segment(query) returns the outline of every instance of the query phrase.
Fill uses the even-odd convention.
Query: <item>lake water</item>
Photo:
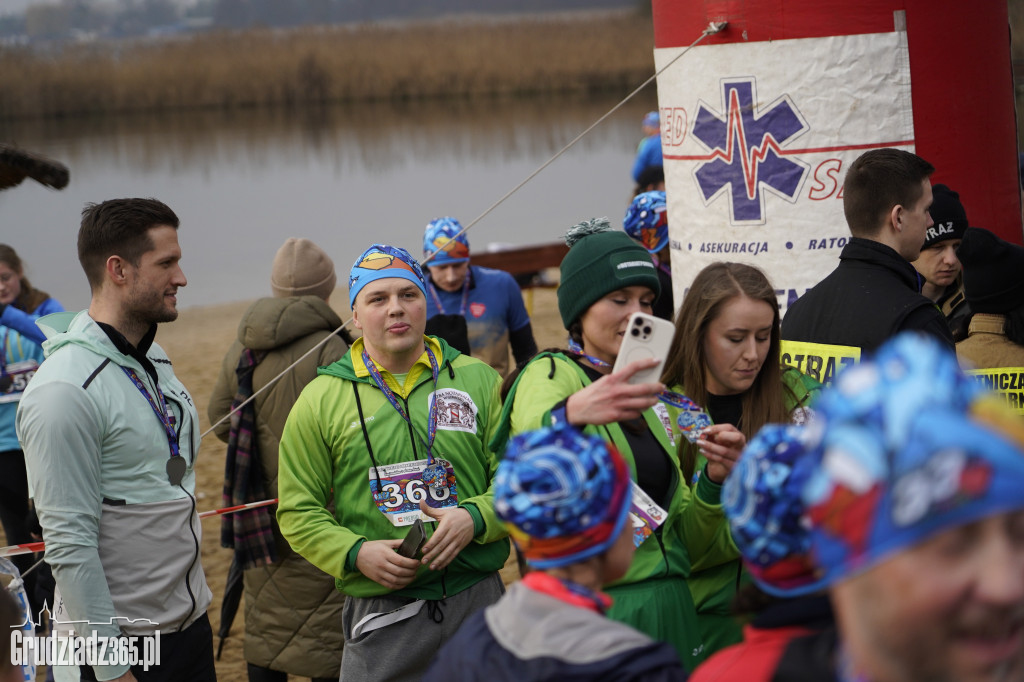
[[[153,196],[167,203],[181,218],[182,265],[190,284],[178,294],[181,308],[269,296],[269,269],[275,251],[288,236],[307,237],[322,246],[335,261],[341,287],[355,258],[373,241],[403,246],[418,256],[422,250],[422,229],[430,219],[449,214],[468,224],[618,102],[615,98],[587,100],[550,99],[362,104],[309,112],[261,111],[123,117],[90,121],[13,122],[0,127],[0,138],[59,160],[70,168],[71,182],[63,191],[50,190],[31,180],[0,194],[0,240],[16,247],[34,284],[58,298],[69,310],[87,307],[90,293],[76,257],[76,237],[82,208],[86,203],[127,196]],[[617,228],[632,195],[630,172],[644,112],[658,107],[653,86],[618,111],[467,233],[474,251],[492,244],[525,244],[558,240],[568,227],[584,218],[607,216]]]

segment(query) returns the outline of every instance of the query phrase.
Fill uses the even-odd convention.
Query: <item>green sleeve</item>
[[[711,481],[703,469],[701,475],[679,517],[679,528],[691,560],[691,571],[695,572],[715,566],[737,558],[739,554],[732,540],[728,525],[720,501],[721,485]]]
[[[282,533],[294,550],[318,568],[339,579],[354,567],[346,565],[346,559],[357,542],[367,539],[341,525],[327,507],[332,498],[333,476],[333,464],[331,444],[324,439],[334,425],[321,423],[321,417],[314,410],[307,394],[311,384],[299,397],[288,416],[280,443],[278,483],[279,495],[277,518]],[[345,501],[337,501],[339,508]]]
[[[501,413],[501,403],[500,394],[501,376],[493,371],[487,373],[490,385],[483,390],[489,390],[487,405],[478,415],[478,419],[486,419],[481,437],[481,455],[484,459],[488,478],[488,487],[484,493],[462,501],[459,506],[467,508],[474,520],[474,542],[483,544],[504,538],[508,535],[507,527],[496,517],[493,504],[493,492],[494,478],[498,463],[497,457],[487,446],[494,436],[499,424]]]
[[[554,407],[584,387],[582,382],[573,368],[566,365],[569,361],[548,356],[536,359],[523,370],[515,396],[511,414],[511,432],[515,434],[551,425],[551,412]],[[555,370],[552,376],[552,363],[554,363]]]
[[[554,407],[582,388],[584,384],[566,358],[560,354],[542,353],[529,362],[519,374],[506,396],[497,429],[488,446],[501,458],[510,435],[551,425],[551,412]]]

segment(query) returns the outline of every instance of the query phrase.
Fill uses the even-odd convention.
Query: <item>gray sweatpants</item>
[[[343,608],[342,624],[346,640],[341,663],[340,682],[413,682],[419,680],[440,648],[473,613],[497,601],[505,591],[499,574],[495,572],[471,587],[442,601],[428,602],[415,616],[351,638],[354,626],[368,614],[391,612],[415,600],[387,595],[363,598],[348,597]]]

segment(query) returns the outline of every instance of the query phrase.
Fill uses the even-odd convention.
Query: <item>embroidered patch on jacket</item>
[[[432,394],[438,402],[438,410],[437,427],[441,429],[476,433],[476,417],[478,409],[468,393],[456,389],[446,388],[437,390]]]

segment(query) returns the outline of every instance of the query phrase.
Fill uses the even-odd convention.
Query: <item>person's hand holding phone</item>
[[[361,545],[356,558],[356,569],[370,579],[391,590],[401,589],[412,582],[420,565],[419,561],[413,558],[403,557],[396,551],[403,541],[398,539],[368,540]]]
[[[652,383],[631,384],[630,380],[636,373],[656,367],[662,361],[654,358],[633,361],[620,370],[604,376],[591,384],[570,396],[566,404],[566,419],[573,425],[593,424],[597,425],[639,418],[644,411],[658,402],[658,394],[666,389],[660,382]]]

